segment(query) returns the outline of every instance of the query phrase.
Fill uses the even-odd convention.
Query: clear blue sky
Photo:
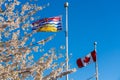
[[[69,3],[69,54],[72,53],[72,57],[70,59],[69,63],[71,68],[77,68],[77,71],[76,72],[69,75],[70,80],[71,79],[78,80],[85,80],[91,76],[95,73],[95,70],[94,63],[87,66],[88,67],[80,68],[78,69],[76,64],[76,60],[79,58],[84,56],[94,49],[93,43],[95,42],[93,41],[97,41],[97,51],[99,70],[99,80],[120,80],[120,57],[119,59],[120,51],[120,36],[119,38],[120,32],[120,1],[118,0],[70,0],[68,1]],[[39,0],[39,3],[36,3],[42,5],[49,3],[50,3],[50,6],[44,9],[38,14],[36,14],[42,18],[46,17],[50,17],[60,15],[64,16],[63,17],[63,31],[55,34],[57,35],[53,41],[51,41],[51,46],[48,42],[47,46],[48,45],[47,47],[54,47],[59,46],[65,44],[65,37],[64,33],[65,27],[65,10],[64,6],[63,6],[66,1],[67,0]],[[41,33],[42,36],[45,36],[49,34],[50,33]],[[94,78],[90,80],[95,80],[95,78]]]

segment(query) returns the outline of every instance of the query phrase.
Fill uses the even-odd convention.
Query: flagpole
[[[64,6],[66,10],[66,71],[68,71],[68,65],[69,67],[68,63],[69,59],[68,54],[68,3],[67,1],[64,5]],[[68,73],[66,76],[66,80],[68,80]]]
[[[96,72],[96,80],[98,80],[98,65],[97,58],[97,54],[96,56],[96,60],[95,64]],[[94,42],[94,49],[96,53],[96,48],[97,42]]]

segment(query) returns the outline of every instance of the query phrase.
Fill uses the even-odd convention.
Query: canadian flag
[[[77,59],[77,61],[76,62],[78,67],[81,68],[93,62],[96,62],[96,51],[95,50],[93,51],[85,56],[85,57]]]

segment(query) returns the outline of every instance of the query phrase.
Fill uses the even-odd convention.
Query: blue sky
[[[84,56],[90,52],[94,49],[93,43],[95,42],[93,41],[97,41],[97,54],[98,58],[99,74],[99,80],[120,80],[120,62],[119,64],[120,58],[119,59],[120,49],[120,36],[119,38],[120,30],[120,1],[118,0],[71,0],[67,1],[69,2],[69,54],[72,53],[72,57],[70,59],[69,63],[71,68],[77,68],[77,71],[76,72],[69,75],[70,80],[72,79],[77,80],[87,80],[87,78],[91,77],[95,72],[95,70],[94,63],[87,66],[88,67],[80,68],[78,69],[76,64],[76,60],[79,58]],[[36,4],[38,4],[43,5],[49,3],[50,3],[50,6],[44,9],[38,14],[36,14],[42,18],[46,17],[50,17],[60,15],[64,16],[63,17],[63,31],[58,33],[56,33],[56,36],[54,40],[50,42],[52,43],[50,45],[48,42],[47,47],[55,47],[66,44],[65,43],[65,37],[64,33],[65,29],[65,10],[64,6],[63,6],[66,1],[67,0],[37,0],[40,2]],[[39,33],[43,36],[54,34],[52,33]],[[95,80],[95,78],[94,78],[90,80]]]

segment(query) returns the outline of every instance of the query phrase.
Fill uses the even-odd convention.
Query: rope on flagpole
[[[96,74],[96,80],[98,80],[98,65],[97,58],[97,54],[96,56],[96,60],[95,64]],[[94,49],[96,53],[96,48],[97,42],[94,42]]]
[[[93,75],[89,78],[86,80],[90,80],[96,76],[96,74]]]
[[[69,59],[68,54],[68,3],[67,1],[64,5],[64,6],[66,10],[66,71],[68,71],[68,63]],[[68,80],[68,75],[66,75],[66,80]]]

